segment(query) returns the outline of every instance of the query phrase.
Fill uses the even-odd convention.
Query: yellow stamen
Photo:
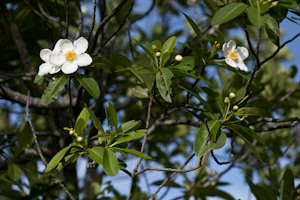
[[[72,50],[68,50],[70,51],[67,51],[65,55],[64,55],[66,60],[69,61],[73,61],[76,57],[77,56],[75,52]]]
[[[237,60],[238,58],[238,56],[236,52],[234,51],[232,51],[228,53],[228,56],[233,60]]]

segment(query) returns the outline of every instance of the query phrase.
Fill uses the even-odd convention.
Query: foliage
[[[139,4],[134,1],[17,1],[7,0],[0,2],[1,48],[0,94],[1,98],[0,153],[0,199],[53,199],[64,198],[75,199],[79,197],[86,199],[188,199],[206,199],[211,196],[227,199],[246,198],[245,196],[237,197],[230,191],[226,191],[222,176],[235,168],[241,168],[240,172],[252,193],[258,199],[299,199],[300,193],[299,177],[300,173],[299,141],[300,103],[299,83],[295,82],[297,66],[282,66],[291,56],[286,44],[295,43],[299,33],[289,40],[283,40],[282,24],[288,19],[297,27],[300,15],[299,2],[294,0],[274,1],[198,1],[178,0],[153,2],[145,13],[136,12]],[[76,64],[77,72],[66,75],[62,69],[58,73],[41,76],[36,74],[44,61],[51,67],[63,68],[52,63]],[[245,63],[249,70],[230,67],[227,58],[232,62],[239,60]],[[175,31],[172,19],[186,21],[181,30]],[[41,60],[39,53],[42,49],[53,49],[54,44],[56,51],[47,50],[49,59]],[[130,185],[120,188],[115,182],[121,182],[124,172]],[[213,153],[218,151],[226,158],[230,151],[230,159],[225,162]],[[216,172],[213,164],[226,165],[223,171]],[[83,160],[87,162],[87,172],[81,172]],[[56,42],[64,38],[70,39],[67,45]],[[147,187],[141,179],[142,175],[151,182]],[[85,11],[84,6],[94,6],[98,9]],[[147,28],[141,28],[142,20],[146,20]],[[235,30],[242,30],[238,35],[231,35]],[[151,25],[151,17],[158,21]],[[193,15],[193,9],[202,11]],[[79,50],[88,49],[86,53]],[[159,190],[165,188],[165,193]]]

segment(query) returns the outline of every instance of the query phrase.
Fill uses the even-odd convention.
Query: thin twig
[[[99,35],[103,28],[106,23],[121,9],[127,1],[128,0],[122,0],[118,6],[107,16],[103,19],[99,25],[99,26],[94,37],[93,43],[91,48],[89,52],[92,53],[95,49]]]
[[[72,75],[69,75],[68,86],[69,102],[69,119],[73,129],[74,129],[73,115],[72,112],[72,102],[71,87],[71,81]]]
[[[81,10],[81,6],[79,0],[77,0],[75,1],[78,15],[78,30],[75,36],[76,38],[76,39],[80,37],[82,33],[84,23],[83,19],[83,15]]]
[[[300,121],[295,121],[289,124],[279,125],[274,127],[262,128],[255,130],[257,132],[264,132],[276,130],[284,128],[290,128],[296,126]]]
[[[296,117],[290,118],[280,118],[276,119],[268,117],[263,117],[259,118],[256,120],[249,123],[248,126],[250,126],[256,124],[260,122],[273,122],[277,123],[282,122],[289,122],[300,121],[300,116]]]
[[[37,149],[39,155],[42,160],[47,167],[48,163],[43,155],[39,145],[35,131],[32,123],[30,117],[28,110],[29,109],[30,95],[30,90],[29,90],[27,95],[26,112],[27,118],[32,131],[33,136]],[[50,175],[51,175],[55,183],[56,181],[66,193],[71,200],[75,200],[72,195],[61,182],[53,173],[54,172],[50,171]]]
[[[162,182],[156,191],[151,197],[151,198],[148,199],[150,200],[154,200],[155,197],[162,187],[173,177],[177,174],[178,174],[178,172],[174,172]],[[194,156],[196,154],[193,154],[189,156],[184,164],[179,168],[180,170],[184,168],[187,164]],[[203,155],[200,159],[199,164],[200,167],[202,162],[203,157]]]
[[[92,27],[90,28],[90,32],[88,38],[88,43],[90,40],[90,38],[94,29],[95,24],[96,12],[96,4],[97,0],[94,0],[94,5],[93,16]]]
[[[134,0],[131,1],[131,6],[128,12],[125,17],[121,23],[119,27],[112,36],[108,38],[101,46],[97,51],[95,55],[97,55],[106,44],[117,34],[125,23],[128,17],[131,12],[132,8],[133,8]]]
[[[69,32],[69,9],[68,0],[65,0],[66,8],[66,38],[68,38]]]
[[[236,135],[234,132],[231,142],[231,151],[230,160],[226,162],[219,162],[217,158],[215,156],[213,152],[213,150],[211,150],[211,154],[214,159],[219,165],[228,164],[232,162],[234,157],[234,143],[233,145]]]
[[[61,38],[62,32],[62,25],[61,21],[60,14],[58,6],[57,0],[55,0],[55,7],[58,19],[59,27],[59,38]]]

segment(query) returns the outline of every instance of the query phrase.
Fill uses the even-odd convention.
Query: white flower
[[[50,62],[50,57],[49,59],[50,54],[54,53],[58,53],[60,50],[60,44],[62,40],[63,39],[58,40],[52,52],[50,49],[42,49],[40,52],[40,58],[46,63],[41,64],[39,67],[38,75],[41,76],[43,76],[50,73],[51,74],[53,74],[59,72],[61,68],[61,66],[57,66]]]
[[[87,50],[88,46],[88,42],[85,38],[81,37],[80,37],[72,43],[71,41],[67,39],[63,39],[60,44],[60,51],[57,53],[52,53],[50,56],[50,62],[54,64],[55,65],[60,66],[62,65],[61,69],[63,73],[67,74],[71,74],[77,71],[78,67],[88,66],[92,63],[92,59],[90,55],[84,52]]]
[[[249,56],[249,52],[248,52],[247,48],[243,47],[237,47],[236,49],[236,43],[234,40],[230,40],[228,43],[224,43],[223,46],[223,53],[225,58],[225,62],[230,66],[235,68],[237,67],[242,70],[247,71],[248,69],[248,67],[244,64],[244,60]]]

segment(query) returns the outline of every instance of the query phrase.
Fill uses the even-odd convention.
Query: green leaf
[[[263,109],[255,107],[243,107],[239,109],[238,108],[237,113],[234,114],[237,116],[245,116],[243,115],[252,116],[264,116],[266,115],[266,111]]]
[[[218,95],[213,91],[209,88],[205,87],[203,87],[199,88],[209,96],[215,100],[221,109],[224,108],[224,103],[219,95]]]
[[[81,136],[84,130],[87,125],[90,115],[90,114],[89,110],[85,107],[81,112],[78,117],[75,124],[75,132],[79,135],[77,136]]]
[[[38,83],[36,84],[41,85],[43,83],[44,77],[45,76],[40,76],[37,74],[34,80],[34,83]]]
[[[41,100],[42,98],[42,103],[43,105],[47,105],[51,103],[57,99],[60,95],[60,93],[63,89],[68,80],[67,76],[64,74],[62,74],[62,76],[58,78],[58,77],[53,81],[49,83],[48,87],[45,89],[44,94],[43,93]]]
[[[268,19],[269,15],[270,14],[263,15],[262,17],[262,14],[269,10],[269,6],[270,5],[266,4],[261,5],[260,2],[256,1],[254,1],[248,9],[247,15],[249,20],[252,24],[258,28],[262,28],[260,27],[264,26]]]
[[[104,64],[109,66],[112,67],[113,65],[113,63],[109,60],[103,57],[97,56],[96,55],[93,59],[93,64],[100,63],[104,63]]]
[[[152,56],[153,55],[158,51],[161,51],[162,45],[161,41],[160,40],[156,40],[151,42],[147,45],[146,49],[147,48],[150,53],[151,51]],[[154,50],[152,49],[152,45],[155,45],[156,47],[156,49]]]
[[[110,126],[114,126],[116,129],[118,126],[118,121],[116,111],[113,105],[109,102],[109,106],[107,107],[105,107],[106,119],[107,117],[108,125]]]
[[[112,147],[116,145],[130,141],[136,138],[138,138],[144,134],[144,133],[148,131],[146,129],[143,129],[139,130],[136,132],[131,133],[134,135],[129,134],[125,136],[121,137],[112,144],[109,146]]]
[[[18,142],[18,146],[15,151],[14,155],[17,156],[31,144],[33,137],[32,132],[30,126],[28,122],[24,122],[18,127],[16,135],[16,139]]]
[[[184,13],[182,12],[185,16],[189,23],[192,27],[194,31],[198,37],[203,38],[203,37],[202,33],[200,29],[197,25],[198,24],[195,24],[193,20],[188,16]]]
[[[105,148],[100,146],[96,146],[92,148],[89,148],[87,149],[90,156],[96,163],[103,165],[104,149]]]
[[[154,53],[152,53],[138,41],[136,40],[135,40],[140,47],[146,52],[147,56],[151,58],[151,59],[155,64],[155,58],[156,60]]]
[[[191,77],[197,79],[199,79],[203,81],[209,85],[212,86],[212,85],[207,79],[200,75],[197,76],[188,72],[181,71],[172,69],[170,70],[172,71],[174,75],[184,77]]]
[[[15,184],[15,183],[8,179],[2,176],[0,176],[0,182],[6,183],[9,184]]]
[[[145,89],[139,86],[135,86],[137,87],[131,89],[132,92],[134,96],[138,97],[139,98],[149,98],[149,96],[147,92],[146,93]]]
[[[197,98],[209,112],[213,115],[214,112],[213,111],[209,103],[208,103],[200,97],[201,96],[197,94],[197,92],[190,88],[187,88],[183,86],[179,85],[179,87],[187,91]]]
[[[141,157],[147,159],[151,159],[153,160],[153,158],[151,158],[151,157],[144,154],[139,151],[130,149],[120,148],[114,147],[113,149],[117,151],[121,151],[135,155],[139,157]]]
[[[262,183],[258,184],[259,185],[254,185],[251,180],[247,179],[247,182],[250,187],[251,191],[255,196],[257,199],[258,200],[277,200],[276,194],[274,192],[270,187]]]
[[[133,63],[125,56],[121,54],[117,53],[112,53],[113,59],[114,64],[118,64],[125,68],[128,67],[132,66]]]
[[[113,176],[117,174],[119,170],[119,166],[117,157],[113,151],[109,149],[104,149],[104,151],[103,160],[106,162],[103,162],[103,168],[105,173],[111,176]]]
[[[103,135],[104,139],[105,137],[105,132],[103,128],[99,119],[88,109],[88,110],[90,114],[90,118],[91,116],[94,125],[98,132],[98,135]],[[102,137],[101,137],[97,137],[100,145],[101,143],[102,145],[103,139]],[[88,139],[90,140],[93,138]]]
[[[253,153],[264,166],[265,166],[263,161],[259,153],[256,148],[252,145],[252,143],[248,141],[246,137],[244,137],[238,130],[237,131],[235,127],[231,126],[225,126],[229,129],[233,131],[244,140],[245,144],[250,148]]]
[[[176,39],[177,40],[175,36],[170,37],[164,44],[163,44],[161,52],[161,56],[164,57],[164,54],[169,53],[171,53],[172,52],[174,47],[176,43]]]
[[[202,156],[203,155],[210,149],[207,144],[206,145],[209,135],[209,133],[205,124],[203,124],[200,128],[197,134],[195,139],[194,146],[195,155],[198,157]],[[210,120],[212,121],[208,121],[207,124],[209,128],[211,135],[211,140],[217,141],[217,140],[216,136],[220,128],[220,121],[216,120]],[[212,144],[211,148],[214,147],[214,149],[217,147],[221,148],[222,146],[221,147],[213,145]],[[223,143],[223,135],[221,139]],[[226,137],[226,134],[225,135]],[[226,139],[225,140],[226,142]]]
[[[70,148],[76,145],[76,143],[71,143],[70,145],[64,148],[57,153],[50,161],[47,166],[45,170],[45,174],[46,173],[50,171],[58,165],[58,164],[62,159],[67,152]]]
[[[136,130],[141,126],[142,122],[141,120],[132,120],[128,121],[124,123],[116,129],[116,132],[121,132],[128,133],[134,130]]]
[[[244,125],[240,124],[232,124],[227,126],[228,128],[229,126],[233,128],[241,134],[245,135],[246,134],[247,134],[254,139],[255,139],[263,145],[266,146],[268,145],[260,138],[259,137],[256,133],[255,131],[248,127]]]
[[[208,148],[212,150],[214,149],[218,149],[222,148],[225,145],[227,138],[226,132],[225,134],[223,131],[219,130],[217,134],[217,138],[216,142],[209,142],[207,146],[208,146]]]
[[[293,199],[294,189],[294,178],[293,173],[289,167],[290,166],[287,166],[284,173],[283,177],[281,181],[281,199]]]
[[[229,21],[235,18],[241,14],[241,13],[245,11],[248,6],[246,4],[242,3],[232,3],[223,7],[218,11],[216,12],[211,21],[211,25],[216,25],[224,23]]]
[[[8,173],[10,177],[13,181],[18,181],[20,179],[22,172],[21,168],[17,165],[13,163],[10,163],[8,166]]]
[[[280,31],[278,22],[272,17],[270,15],[266,23],[266,30],[269,38],[275,45],[279,46],[279,41]]]
[[[84,75],[76,73],[74,74],[73,75],[75,79],[85,88],[90,95],[96,99],[99,98],[100,94],[100,89],[98,84],[95,80],[95,79],[87,75]]]
[[[87,152],[78,152],[68,155],[64,158],[64,162],[60,162],[58,165],[56,169],[58,170],[56,171],[61,171],[64,167],[70,163],[74,163],[80,156],[86,153]]]
[[[156,74],[156,81],[157,87],[161,95],[164,100],[171,103],[172,101],[171,96],[170,96],[172,92],[171,83],[172,82],[171,79],[174,75],[173,74],[168,68],[162,68],[160,72],[159,70]]]

